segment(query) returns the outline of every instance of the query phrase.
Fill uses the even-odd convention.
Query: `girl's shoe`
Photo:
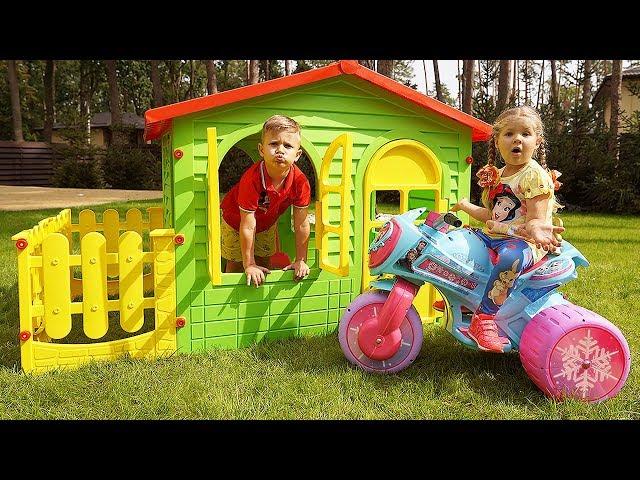
[[[503,345],[510,342],[507,338],[499,336],[498,332],[498,328],[494,320],[495,315],[484,314],[476,312],[473,316],[467,333],[477,344],[480,350],[503,353]]]

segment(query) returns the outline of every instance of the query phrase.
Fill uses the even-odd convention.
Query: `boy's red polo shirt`
[[[256,233],[267,230],[276,222],[281,214],[291,205],[298,207],[307,207],[310,202],[310,184],[303,172],[294,164],[291,168],[280,191],[276,191],[264,165],[264,160],[256,163],[246,170],[239,181],[225,196],[221,204],[222,215],[226,223],[234,229],[239,231],[240,221],[240,209],[249,212],[255,212],[256,224]]]

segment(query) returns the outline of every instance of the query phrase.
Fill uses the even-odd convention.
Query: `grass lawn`
[[[109,363],[93,363],[76,370],[51,372],[39,375],[21,374],[18,334],[18,301],[15,248],[9,237],[47,217],[56,214],[58,209],[22,212],[0,212],[0,404],[0,419],[640,419],[640,383],[636,366],[640,341],[640,326],[635,310],[640,307],[640,217],[587,214],[562,214],[566,229],[565,238],[576,246],[592,264],[588,269],[580,268],[578,279],[562,288],[571,301],[599,313],[617,325],[628,339],[632,355],[632,368],[625,386],[616,398],[594,405],[573,401],[559,402],[546,398],[528,378],[521,366],[518,354],[498,355],[471,351],[462,346],[440,327],[426,326],[422,351],[414,364],[398,374],[386,376],[371,375],[350,366],[340,350],[336,333],[326,336],[273,341],[234,351],[213,351],[150,361],[124,359]],[[157,200],[87,207],[99,212],[116,207],[123,214],[128,208],[158,205]],[[74,223],[80,209],[73,208]]]

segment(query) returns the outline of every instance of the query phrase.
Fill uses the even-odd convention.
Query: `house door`
[[[429,210],[441,212],[448,210],[448,200],[441,197],[442,171],[439,161],[433,152],[423,144],[413,140],[404,139],[390,142],[382,146],[373,156],[367,167],[364,180],[364,199],[362,279],[362,291],[369,289],[370,282],[375,278],[369,274],[368,249],[378,230],[386,220],[384,217],[380,218],[380,203],[375,192],[390,191],[400,192],[399,214],[414,208],[425,207]],[[423,321],[433,321],[436,315],[432,305],[435,300],[440,298],[435,289],[429,285],[425,285],[413,301]],[[424,216],[415,222],[418,224],[424,221]]]

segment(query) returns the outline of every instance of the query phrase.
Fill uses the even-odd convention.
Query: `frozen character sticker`
[[[507,183],[503,184],[501,183],[489,191],[489,199],[494,202],[491,219],[500,222],[513,220],[516,216],[517,211],[521,208],[521,203]]]

